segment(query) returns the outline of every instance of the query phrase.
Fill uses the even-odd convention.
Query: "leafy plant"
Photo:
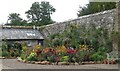
[[[63,56],[60,61],[63,62],[68,62],[69,58],[69,56]]]
[[[92,59],[95,61],[104,61],[102,60],[106,59],[107,55],[106,57],[106,53],[102,52],[98,51],[100,52],[96,52],[96,53],[92,55]]]
[[[2,43],[2,49],[1,49],[3,52],[3,56],[4,54],[8,53],[6,54],[9,54],[9,57],[16,57],[20,56],[22,48],[21,44],[16,42],[9,42],[6,40],[5,39]],[[8,56],[8,55],[6,56],[7,58]],[[5,52],[6,52],[6,53],[5,53]]]
[[[104,47],[99,47],[98,49],[98,53],[99,51],[104,52],[106,53],[109,52],[109,49],[108,49]]]
[[[23,60],[26,59],[26,58],[29,54],[29,49],[28,51],[27,43],[25,41],[24,44],[22,46],[22,50],[21,57]]]
[[[27,58],[26,60],[29,61],[37,61],[38,59],[36,57],[37,54],[33,52],[31,52],[31,53]]]
[[[111,51],[113,52],[107,53],[107,59],[110,60],[119,60],[118,53],[117,51]]]
[[[2,50],[2,57],[9,57],[10,55],[8,51],[4,50],[3,52]]]

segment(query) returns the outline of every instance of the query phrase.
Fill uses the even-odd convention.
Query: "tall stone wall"
[[[116,24],[117,24],[117,30],[120,33],[120,1],[117,2],[117,21]],[[118,56],[120,58],[120,39],[118,40],[118,43],[116,44],[118,48]],[[120,68],[119,68],[119,71],[120,71]],[[120,34],[119,34],[120,35]],[[120,37],[120,36],[119,37]],[[119,65],[120,66],[120,65]]]
[[[106,27],[111,30],[114,28],[115,21],[116,9],[111,9],[113,10],[109,10],[97,13],[84,16],[82,16],[76,19],[66,21],[58,23],[56,23],[44,26],[43,26],[39,28],[43,30],[42,31],[44,34],[44,36],[49,36],[47,35],[53,34],[59,32],[59,33],[63,31],[65,30],[63,29],[66,29],[70,23],[72,24],[76,24],[77,23],[81,25],[82,24],[94,24],[98,26],[101,26]]]
[[[117,15],[118,23],[117,21],[118,26],[118,30],[120,33],[120,1],[116,4],[118,4],[117,7]]]

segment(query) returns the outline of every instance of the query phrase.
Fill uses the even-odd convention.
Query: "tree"
[[[8,19],[8,23],[5,25],[9,25],[20,26],[25,25],[26,21],[21,18],[20,15],[21,14],[15,13],[11,13],[10,15],[9,13]]]
[[[79,17],[85,15],[91,14],[103,11],[112,9],[116,8],[116,3],[114,2],[90,2],[90,3],[83,7],[80,7],[80,9],[77,14],[78,16]]]
[[[38,2],[34,2],[31,7],[30,10],[29,10],[25,12],[27,15],[27,17],[29,20],[30,21],[33,23],[35,23],[35,25],[44,25],[48,24],[53,23],[53,22],[50,15],[54,12],[55,12],[55,10],[57,9],[53,8],[53,6],[48,3],[50,2],[42,1],[41,3]]]

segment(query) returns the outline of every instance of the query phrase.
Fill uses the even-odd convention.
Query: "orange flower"
[[[56,48],[56,52],[66,52],[67,50],[65,46],[60,46]]]

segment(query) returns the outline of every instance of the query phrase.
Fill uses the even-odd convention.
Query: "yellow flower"
[[[84,47],[84,45],[81,46]]]

